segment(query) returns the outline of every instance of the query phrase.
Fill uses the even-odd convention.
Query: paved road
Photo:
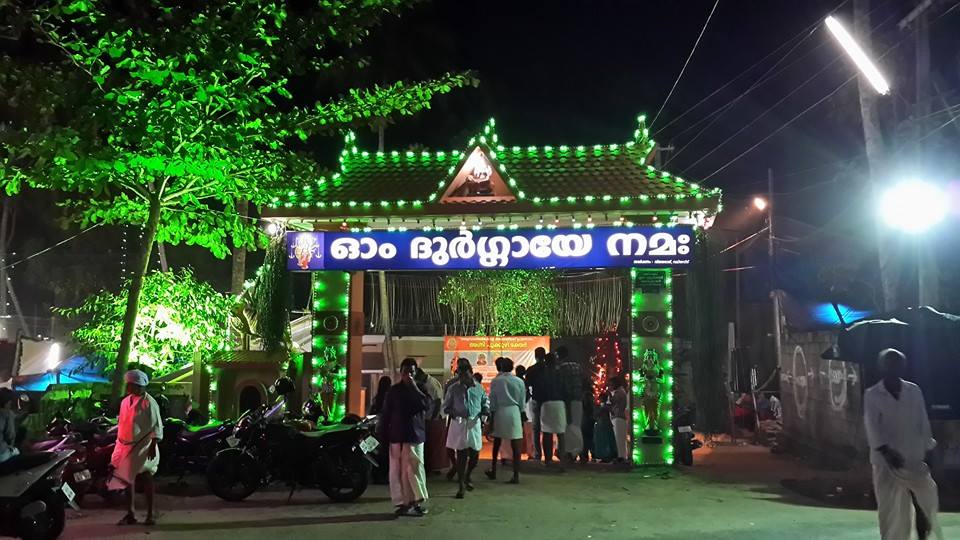
[[[773,457],[764,449],[738,449],[715,452],[690,472],[642,470],[626,473],[589,468],[558,474],[544,472],[533,465],[519,487],[491,482],[478,474],[477,489],[464,500],[454,500],[455,487],[439,477],[430,477],[431,514],[423,519],[393,518],[386,486],[373,486],[356,504],[331,504],[317,491],[300,491],[286,504],[286,493],[275,491],[257,494],[245,503],[228,504],[208,495],[161,497],[160,503],[165,510],[160,523],[149,531],[142,527],[120,527],[113,525],[122,512],[117,509],[92,509],[69,520],[65,539],[120,538],[185,539],[229,538],[233,540],[274,538],[399,539],[491,540],[644,539],[670,540],[711,539],[750,540],[877,539],[874,513],[868,511],[828,508],[780,488],[778,479],[812,472],[799,470],[790,461]],[[960,514],[942,515],[946,538],[960,538]]]

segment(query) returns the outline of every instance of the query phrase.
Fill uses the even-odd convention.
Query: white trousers
[[[881,540],[909,540],[915,532],[915,517],[914,500],[931,527],[931,537],[943,538],[937,521],[938,503],[937,486],[931,476],[926,464],[922,462],[920,467],[893,469],[885,464],[873,464],[873,480],[875,493],[878,504],[878,514]]]
[[[573,401],[567,403],[567,425],[565,433],[564,446],[564,451],[575,456],[579,455],[583,448],[582,420],[583,418],[583,405],[582,401]]]
[[[421,502],[428,498],[424,465],[424,444],[391,443],[389,449],[389,481],[391,498],[394,506],[409,505]]]
[[[628,459],[629,457],[627,441],[627,421],[623,418],[611,417],[611,421],[614,433],[616,443],[617,457],[623,459]]]

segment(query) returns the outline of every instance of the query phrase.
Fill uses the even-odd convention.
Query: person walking
[[[490,407],[492,419],[493,452],[491,462],[491,469],[485,473],[492,480],[496,479],[496,470],[500,447],[504,440],[509,441],[512,451],[512,459],[513,475],[509,483],[518,485],[519,481],[520,454],[522,450],[523,430],[521,419],[521,413],[525,400],[525,386],[523,380],[511,373],[513,366],[512,358],[496,358],[495,364],[499,374],[490,382]]]
[[[906,355],[895,349],[885,349],[878,354],[878,365],[882,379],[864,393],[864,420],[869,448],[875,494],[878,505],[878,520],[882,540],[905,540],[909,538],[914,524],[920,540],[926,539],[931,532],[942,538],[937,519],[939,502],[936,484],[925,461],[925,454],[935,447],[923,394],[917,385],[902,379],[906,369]]]
[[[424,464],[425,421],[424,416],[430,405],[430,397],[415,383],[414,378],[417,368],[416,359],[406,357],[401,363],[400,373],[401,378],[400,382],[390,387],[385,400],[383,409],[378,418],[378,429],[380,440],[389,443],[389,481],[391,498],[398,516],[421,517],[429,513],[423,505],[428,497]]]
[[[17,395],[13,390],[6,388],[0,388],[0,464],[19,455],[19,451],[16,445],[16,417],[13,410],[13,407],[17,400]]]
[[[456,452],[456,470],[459,487],[455,498],[463,499],[466,491],[474,490],[471,478],[472,472],[478,463],[480,451],[482,447],[482,426],[489,414],[489,405],[487,395],[482,386],[476,382],[472,376],[472,367],[467,359],[458,360],[456,381],[448,387],[444,400],[443,410],[450,420],[448,430],[446,446]]]
[[[447,459],[449,463],[449,468],[446,474],[446,478],[449,482],[455,480],[457,472],[457,460],[456,451],[445,446],[446,435],[449,431],[450,417],[443,411],[443,403],[441,403],[440,411],[445,421],[444,445],[446,449]],[[445,399],[446,394],[450,386],[457,382],[457,366],[461,363],[461,358],[457,357],[452,359],[451,370],[452,376],[443,383],[443,398]]]
[[[386,396],[392,385],[392,379],[388,376],[384,375],[379,380],[376,393],[372,401],[369,412],[370,415],[378,415],[382,410]]]
[[[117,440],[111,459],[111,464],[114,469],[109,485],[113,489],[127,489],[128,510],[118,524],[123,525],[130,525],[138,523],[135,514],[136,479],[142,481],[147,504],[147,515],[144,523],[149,526],[155,524],[155,510],[154,506],[155,492],[153,477],[158,468],[160,457],[158,445],[163,436],[163,426],[159,407],[155,399],[145,391],[149,381],[146,374],[139,370],[129,370],[125,374],[127,396],[121,402],[117,428]]]
[[[415,379],[418,386],[423,389],[431,400],[431,405],[426,414],[426,419],[430,421],[439,417],[443,396],[443,388],[440,382],[420,368],[417,368]]]
[[[623,375],[617,375],[610,380],[611,390],[607,406],[614,435],[616,447],[616,462],[621,463],[625,462],[629,456],[627,441],[627,422],[626,418],[627,398],[625,387],[625,381]]]
[[[530,395],[528,402],[528,416],[531,423],[534,452],[533,453],[532,459],[536,461],[540,461],[542,457],[541,434],[540,403],[538,402],[534,393],[542,372],[544,360],[546,356],[546,350],[542,347],[537,347],[534,352],[535,359],[535,363],[526,370],[524,380],[527,386],[527,390]]]
[[[560,346],[557,351],[567,424],[564,435],[564,456],[571,463],[575,462],[583,448],[583,434],[582,430],[583,412],[583,403],[584,373],[581,363],[572,359],[566,346]]]
[[[567,423],[561,372],[555,353],[550,352],[545,357],[542,370],[538,375],[538,382],[534,389],[534,398],[540,405],[540,421],[541,425],[543,458],[545,463],[548,467],[553,466],[554,451],[553,436],[557,437],[556,456],[564,456],[564,439]],[[558,460],[560,471],[563,472],[562,460]]]

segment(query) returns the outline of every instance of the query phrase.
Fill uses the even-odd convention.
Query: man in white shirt
[[[910,538],[915,514],[917,534],[921,540],[926,539],[931,531],[941,538],[937,522],[938,500],[937,487],[925,462],[925,454],[935,446],[922,392],[918,386],[901,378],[905,371],[906,357],[896,349],[885,349],[878,354],[878,365],[883,379],[866,391],[864,397],[864,417],[872,467],[874,488],[878,505],[879,525],[882,540],[905,540]]]

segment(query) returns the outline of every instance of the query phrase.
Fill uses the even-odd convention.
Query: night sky
[[[575,1],[438,0],[427,2],[374,30],[363,50],[373,63],[360,82],[426,79],[446,71],[475,70],[481,85],[437,98],[431,111],[400,120],[385,133],[388,150],[417,145],[433,149],[461,149],[488,117],[496,117],[501,141],[507,145],[570,145],[626,142],[631,138],[637,115],[645,112],[651,121],[672,86],[713,5],[713,0]],[[721,171],[716,171],[812,104],[834,92],[855,70],[821,24],[831,11],[850,24],[850,0],[721,0],[698,48],[670,100],[652,129],[658,142],[678,149],[665,168],[671,172],[724,190],[727,213],[739,210],[751,195],[765,191],[767,168],[775,170],[778,213],[820,228],[854,231],[864,213],[863,149],[856,85],[849,83],[791,125]],[[915,2],[905,0],[874,0],[872,13],[877,51],[889,51],[880,65],[896,90],[882,105],[902,115],[912,98],[912,42],[896,25]],[[957,103],[960,41],[960,8],[937,18],[932,28],[933,61],[948,101]],[[21,211],[15,245],[21,254],[39,249],[70,235],[52,218],[59,214],[45,196],[28,203],[36,211]],[[59,265],[71,255],[117,260],[119,234],[107,231],[88,236],[60,249]],[[229,262],[218,263],[199,249],[170,250],[172,265],[190,264],[222,290],[227,288]],[[375,149],[376,134],[363,131],[359,144]],[[44,288],[45,277],[25,276],[35,292]],[[775,75],[749,94],[742,95],[768,71]],[[710,125],[703,118],[737,100]],[[337,146],[317,155],[334,157],[340,142],[331,140],[320,146]],[[34,263],[36,269],[50,268],[54,258]],[[699,106],[699,102],[728,82],[728,86]]]
[[[387,135],[387,147],[418,143],[435,148],[460,148],[488,117],[496,117],[504,145],[585,144],[621,142],[631,137],[637,114],[645,112],[650,121],[662,104],[714,3],[710,0],[658,1],[478,1],[432,2],[385,26],[371,45],[387,78],[413,74],[424,76],[447,69],[476,69],[481,86],[439,99],[435,109],[398,125]],[[661,144],[679,149],[667,167],[671,172],[724,188],[730,200],[766,189],[767,168],[774,168],[785,214],[819,225],[848,210],[850,189],[858,193],[863,146],[855,81],[841,88],[837,93],[719,173],[712,174],[818,100],[826,97],[855,72],[821,22],[832,11],[851,24],[851,2],[810,0],[799,1],[721,1],[681,81],[652,130]],[[889,51],[882,69],[902,86],[891,100],[910,101],[912,42],[895,26],[914,3],[902,0],[875,0],[872,13],[878,50]],[[935,66],[950,66],[943,74],[957,89],[958,12],[937,19],[934,28]],[[745,96],[740,95],[770,69],[777,74]],[[737,100],[709,126],[702,119]],[[733,79],[732,84],[692,110],[705,97]],[[838,189],[841,197],[820,197]],[[375,146],[374,136],[366,135],[367,146]],[[754,63],[779,50],[758,66]],[[821,190],[809,188],[826,182]]]

